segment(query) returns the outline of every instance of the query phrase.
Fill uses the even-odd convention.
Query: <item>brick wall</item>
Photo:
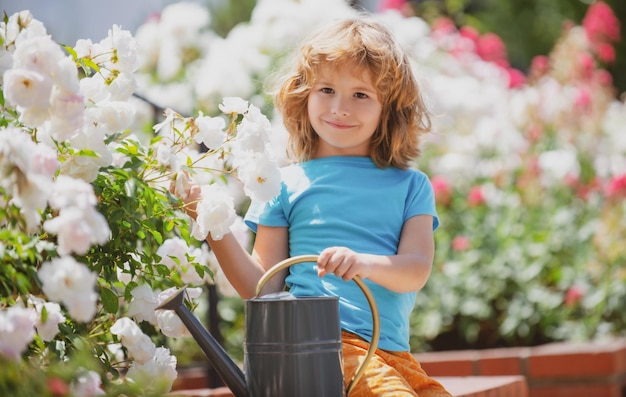
[[[586,343],[552,343],[534,347],[435,352],[429,353],[418,353],[416,356],[428,374],[435,377],[456,376],[489,376],[520,375],[526,377],[530,397],[557,397],[561,396],[576,397],[626,397],[626,339]]]

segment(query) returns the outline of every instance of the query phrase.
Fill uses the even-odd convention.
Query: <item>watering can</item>
[[[244,367],[243,372],[187,307],[184,303],[184,287],[156,309],[174,310],[201,348],[218,374],[236,397],[324,397],[346,396],[356,384],[377,348],[380,330],[378,309],[369,289],[358,276],[352,279],[360,287],[367,299],[371,309],[373,322],[373,335],[368,352],[346,389],[343,378],[341,332],[337,297],[301,297],[288,299],[259,297],[261,290],[270,278],[282,270],[302,262],[316,262],[318,257],[314,255],[302,255],[287,259],[273,266],[259,280],[254,298],[246,300],[245,318]]]

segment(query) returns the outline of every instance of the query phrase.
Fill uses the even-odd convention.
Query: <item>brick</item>
[[[523,376],[502,376],[500,377],[443,377],[435,378],[455,397],[529,397],[527,384]],[[177,390],[170,393],[168,397],[233,397],[232,391],[225,387],[214,389]]]
[[[560,384],[562,385],[556,385],[540,387],[531,387],[530,392],[530,397],[613,397],[622,397],[622,389],[617,385],[608,385],[604,384],[590,385],[578,384],[566,385]]]
[[[527,383],[524,377],[520,376],[471,376],[469,377],[440,377],[436,378],[454,397],[528,397],[529,393]]]
[[[194,367],[182,368],[178,370],[178,377],[174,381],[172,386],[172,390],[189,389],[200,389],[207,388],[209,385],[207,377],[207,368],[202,366]]]
[[[528,366],[528,375],[530,379],[543,378],[578,378],[583,377],[606,376],[626,372],[626,339],[617,341],[586,343],[552,343],[532,348],[527,360]]]
[[[478,375],[477,362],[479,356],[476,350],[462,350],[460,351],[450,351],[432,352],[418,353],[414,355],[420,363],[423,369],[431,376],[467,376]]]
[[[525,375],[526,370],[524,362],[526,358],[530,353],[530,348],[521,347],[519,348],[502,348],[481,350],[478,361],[478,371],[479,375],[484,376],[513,375]]]
[[[230,389],[226,387],[218,387],[220,388],[210,389],[209,388],[199,389],[179,390],[171,392],[167,397],[234,397],[234,396]]]

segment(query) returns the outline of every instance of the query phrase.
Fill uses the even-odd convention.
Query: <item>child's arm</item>
[[[322,276],[327,273],[332,273],[346,280],[352,279],[355,275],[368,279],[396,292],[410,292],[419,290],[424,286],[430,275],[434,254],[435,247],[432,226],[432,216],[424,215],[417,215],[406,221],[403,227],[397,254],[388,256],[357,253],[345,247],[330,247],[322,251],[318,260],[319,275]]]
[[[242,247],[232,233],[228,233],[220,240],[214,240],[208,235],[207,240],[228,280],[243,299],[248,299],[254,296],[259,279],[270,267],[287,258],[288,252],[288,244],[287,227],[271,227],[259,226],[257,232],[252,256]],[[283,289],[286,270],[272,278],[263,289],[262,293],[276,292]]]
[[[258,282],[267,269],[288,257],[288,229],[284,227],[267,227],[259,225],[256,236],[252,254],[248,253],[246,249],[242,246],[232,233],[226,233],[221,240],[214,240],[209,234],[206,239],[217,259],[222,270],[233,287],[244,300],[254,297]],[[196,216],[196,203],[201,200],[201,188],[192,183],[184,194],[178,194],[173,186],[171,189],[173,193],[183,197],[184,209],[187,214],[195,220]],[[262,292],[263,294],[283,290],[284,281],[287,271],[281,273],[275,276],[267,283]]]

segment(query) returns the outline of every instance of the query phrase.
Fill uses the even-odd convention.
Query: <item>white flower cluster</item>
[[[279,161],[275,158],[271,142],[272,125],[269,120],[257,107],[238,97],[225,97],[219,107],[223,114],[236,121],[240,116],[242,121],[232,122],[228,127],[223,118],[200,115],[197,119],[184,118],[172,111],[167,112],[167,116],[164,121],[154,126],[154,130],[161,138],[156,149],[159,162],[176,173],[175,183],[177,192],[185,193],[192,180],[202,187],[202,199],[197,205],[197,215],[191,235],[203,242],[209,233],[217,240],[230,230],[237,217],[234,198],[226,186],[217,178],[206,180],[206,173],[190,174],[187,164],[194,164],[194,168],[225,170],[231,168],[235,171],[231,175],[242,183],[245,194],[251,198],[267,201],[279,193],[280,185]],[[180,139],[181,131],[188,131],[196,143],[202,144],[209,148],[209,153],[201,153],[184,139]],[[217,151],[221,151],[221,156],[212,155]]]
[[[117,336],[133,361],[127,373],[127,378],[143,384],[154,385],[147,390],[160,391],[169,391],[172,383],[177,376],[176,365],[177,361],[175,356],[172,356],[169,349],[156,346],[149,336],[143,333],[136,322],[147,321],[159,328],[164,335],[175,338],[188,335],[188,331],[180,319],[174,312],[167,310],[154,310],[177,291],[173,288],[160,292],[154,292],[146,284],[133,289],[133,298],[127,315],[133,316],[134,320],[128,317],[119,318],[111,328],[111,333]],[[189,288],[185,290],[189,298],[197,298],[201,292],[201,288]]]
[[[130,33],[114,25],[103,41],[78,40],[74,47],[62,47],[47,34],[45,27],[27,11],[21,11],[0,24],[0,75],[8,123],[0,128],[0,204],[17,207],[25,225],[20,232],[51,237],[41,244],[46,253],[36,272],[44,296],[28,296],[28,301],[0,310],[0,354],[18,360],[37,334],[45,343],[58,337],[59,325],[67,321],[66,315],[75,321],[88,323],[95,319],[101,306],[97,292],[99,275],[75,258],[87,254],[94,245],[104,245],[113,237],[107,219],[97,211],[98,200],[92,185],[104,167],[124,165],[126,159],[119,149],[126,138],[141,150],[143,142],[135,134],[138,108],[131,97],[136,90],[136,69],[150,54],[144,51],[138,56],[136,41]],[[235,210],[239,193],[223,180],[239,181],[244,194],[266,201],[277,194],[280,184],[277,158],[270,143],[272,124],[259,108],[238,97],[226,97],[220,107],[223,115],[212,117],[202,114],[186,118],[168,109],[164,121],[153,128],[158,137],[144,153],[154,153],[158,166],[145,171],[156,188],[168,189],[165,185],[174,175],[179,185],[195,181],[205,189],[193,232],[195,237],[203,241],[210,232],[216,239],[242,222]],[[169,337],[187,336],[187,330],[175,313],[154,309],[175,290],[157,291],[137,279],[141,269],[126,273],[118,270],[118,279],[127,287],[133,281],[130,302],[119,301],[129,310],[112,328],[133,361],[127,377],[148,383],[155,378],[164,379],[158,390],[169,390],[176,375],[176,360],[167,349],[156,346],[137,324],[145,320]],[[162,259],[161,264],[180,275],[180,280],[187,285],[199,285],[215,281],[210,277],[209,268],[217,275],[216,261],[206,247],[190,248],[181,238],[168,238],[156,252]],[[162,17],[161,23],[170,24],[172,36],[162,36],[168,49],[195,40],[193,30],[208,23],[208,17],[198,11],[195,19]],[[71,386],[77,390],[90,390],[91,395],[99,394],[100,383],[88,372]],[[177,59],[169,54],[160,58],[159,74],[166,78],[177,66],[168,64],[167,59]],[[190,298],[198,297],[201,289],[187,288]],[[237,233],[242,241],[249,237],[247,231]],[[14,227],[5,219],[0,219],[0,226]],[[199,150],[198,145],[205,145],[209,152]],[[4,242],[0,242],[0,252],[5,252]],[[204,274],[198,273],[199,266],[205,269]]]

